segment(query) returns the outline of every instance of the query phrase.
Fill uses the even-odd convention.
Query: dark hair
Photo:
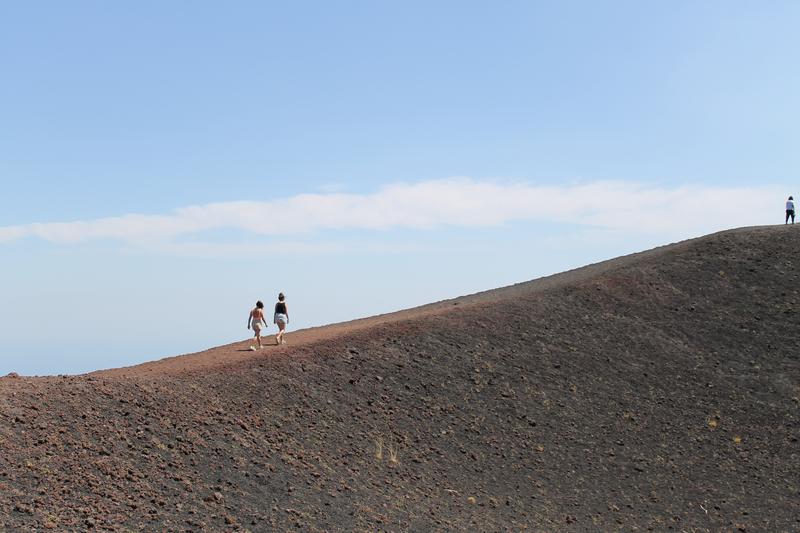
[[[284,294],[281,292],[280,294],[279,292],[278,299],[279,301],[283,301],[285,298]]]
[[[788,199],[791,200],[793,200],[793,197],[790,195]]]
[[[264,305],[260,300],[258,302],[257,300],[256,307],[259,309],[263,309]]]

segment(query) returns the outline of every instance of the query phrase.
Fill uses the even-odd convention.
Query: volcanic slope
[[[1,530],[218,531],[800,531],[799,363],[800,307],[798,301],[800,230],[791,226],[733,230],[640,253],[523,284],[380,317],[292,333],[288,345],[249,353],[246,341],[196,354],[82,376],[0,379],[0,526]]]

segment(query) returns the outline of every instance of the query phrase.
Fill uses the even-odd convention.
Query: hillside
[[[800,376],[799,229],[781,226],[728,231],[497,290],[388,315],[289,334],[289,345],[247,353],[247,341],[196,354],[80,376],[0,379],[0,529],[10,531],[50,530],[165,531],[800,531]]]

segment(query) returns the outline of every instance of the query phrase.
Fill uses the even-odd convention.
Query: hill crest
[[[584,282],[596,276],[603,276],[641,261],[668,259],[669,254],[678,252],[686,247],[706,240],[739,233],[769,233],[775,226],[760,226],[733,229],[661,246],[648,250],[614,258],[528,281],[393,312],[290,332],[286,337],[292,341],[290,346],[268,346],[264,351],[254,354],[249,351],[250,340],[240,341],[193,353],[167,357],[131,366],[99,370],[89,373],[98,377],[131,376],[147,374],[154,375],[160,372],[170,373],[208,369],[242,362],[289,351],[295,346],[312,344],[318,341],[373,327],[444,313],[471,306],[499,303],[504,299]]]

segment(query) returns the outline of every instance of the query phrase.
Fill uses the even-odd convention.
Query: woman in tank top
[[[288,315],[288,308],[285,301],[285,297],[283,293],[278,294],[278,301],[275,305],[274,314],[274,323],[278,326],[279,330],[278,334],[276,336],[276,344],[284,344],[285,342],[284,338],[286,323],[287,325],[289,320]]]

